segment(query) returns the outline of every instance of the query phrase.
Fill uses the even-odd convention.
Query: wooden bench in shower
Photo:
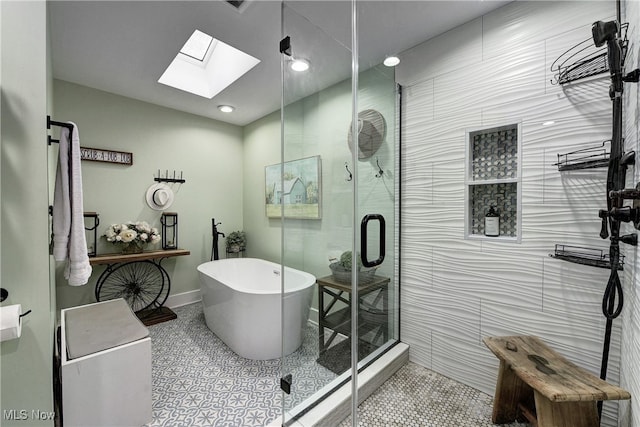
[[[537,336],[506,336],[504,337],[487,337],[483,339],[484,343],[500,359],[500,364],[493,406],[492,421],[496,424],[513,423],[521,414],[535,427],[596,427],[600,425],[597,405],[597,401],[631,399],[630,393],[625,390],[610,384],[564,358],[549,347]]]

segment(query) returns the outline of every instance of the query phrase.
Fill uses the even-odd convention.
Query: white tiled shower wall
[[[611,103],[608,96],[609,79],[606,74],[563,86],[554,84],[550,65],[560,54],[580,41],[590,39],[593,21],[615,19],[615,1],[535,2],[515,2],[402,53],[396,78],[404,86],[403,161],[404,185],[402,191],[402,340],[411,346],[410,360],[488,393],[494,393],[498,362],[481,341],[484,336],[524,334],[537,334],[567,358],[599,375],[605,323],[600,306],[609,271],[550,258],[556,243],[608,249],[608,241],[600,239],[598,210],[605,207],[606,169],[559,172],[554,165],[558,154],[599,144],[611,137]],[[465,129],[522,122],[522,243],[464,239]],[[625,318],[614,321],[608,378],[612,383],[620,382],[621,334],[623,322],[635,322],[635,332],[625,333],[625,346],[634,345],[635,353],[625,363],[625,370],[638,369],[639,315],[629,319],[631,310],[640,306],[639,295],[625,310]],[[617,426],[618,402],[606,403],[603,425]],[[632,255],[623,277],[625,289],[630,291],[634,264]],[[638,383],[626,385],[638,396]],[[629,6],[637,21],[637,2]],[[541,126],[550,119],[555,125]]]
[[[621,383],[632,395],[632,400],[621,404],[620,417],[621,425],[640,426],[640,278],[636,272],[628,271],[625,275],[624,286],[626,306],[624,309],[622,342]],[[625,87],[624,103],[625,141],[626,149],[640,153],[640,107],[640,84],[628,83]],[[629,72],[640,67],[640,1],[635,0],[622,2],[622,20],[629,23],[629,49],[625,64],[625,71]],[[636,183],[640,181],[640,168],[636,167],[633,173],[628,174],[627,187],[634,187]],[[636,259],[635,265],[639,265],[638,250],[627,249],[627,256]],[[624,230],[629,232],[636,231],[628,227]]]

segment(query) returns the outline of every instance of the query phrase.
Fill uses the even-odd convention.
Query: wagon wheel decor
[[[134,261],[120,264],[113,268],[109,265],[97,281],[95,294],[97,301],[104,301],[123,297],[135,313],[150,307],[157,302],[161,295],[165,284],[165,274],[160,266],[150,261]]]

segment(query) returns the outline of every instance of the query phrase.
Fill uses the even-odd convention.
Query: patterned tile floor
[[[153,354],[152,374],[153,382],[153,421],[147,427],[227,426],[231,427],[262,426],[279,417],[282,409],[282,393],[279,388],[280,360],[255,361],[242,358],[234,353],[206,327],[200,302],[175,309],[178,319],[150,326]],[[360,405],[359,426],[416,426],[453,427],[490,426],[491,397],[434,373],[412,362],[401,369],[377,391]],[[293,368],[295,381],[292,395],[297,400],[286,403],[292,407],[335,378],[335,374],[316,363],[317,353],[317,328],[310,324],[305,333],[302,348],[286,360]],[[348,427],[352,423],[348,418],[340,426]]]
[[[153,420],[148,427],[230,426],[263,426],[280,416],[282,409],[282,393],[279,386],[281,367],[279,359],[258,361],[246,359],[237,355],[230,349],[206,326],[201,303],[176,308],[177,319],[149,327],[152,343],[152,374]],[[291,396],[287,396],[287,407],[293,407],[322,386],[332,381],[337,375],[314,362],[317,357],[317,329],[310,324],[306,331],[301,348],[285,360],[296,379]]]

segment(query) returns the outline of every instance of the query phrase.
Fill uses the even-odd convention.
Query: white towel
[[[81,165],[79,135],[78,127],[74,123],[68,122],[74,126],[71,141],[69,137],[69,129],[61,127],[59,147],[59,155],[54,195],[53,216],[53,239],[54,245],[53,254],[56,261],[67,261],[64,274],[70,285],[79,286],[87,283],[92,271],[88,256],[84,226],[84,216]]]

